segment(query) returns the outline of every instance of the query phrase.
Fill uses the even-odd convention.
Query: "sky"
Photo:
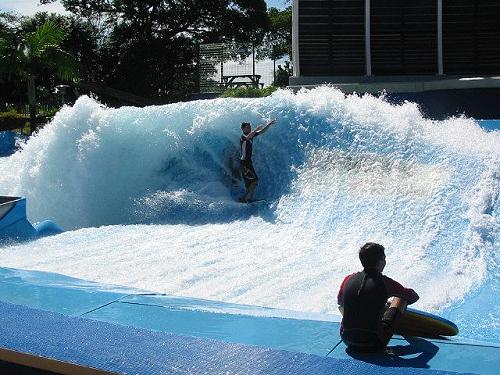
[[[65,13],[63,6],[58,2],[52,4],[46,5],[39,5],[39,0],[0,0],[0,10],[7,11],[13,11],[19,14],[24,15],[32,15],[37,12],[42,11],[61,13]],[[286,0],[266,0],[268,7],[284,8],[286,5]]]
[[[51,4],[45,5],[39,5],[39,0],[0,0],[0,10],[7,11],[15,12],[21,15],[25,15],[30,16],[38,12],[42,11],[60,13],[66,13],[63,6],[59,2]]]
[[[272,7],[279,8],[284,8],[286,5],[287,7],[286,0],[266,0],[266,1],[268,8]],[[291,6],[291,1],[290,4]]]

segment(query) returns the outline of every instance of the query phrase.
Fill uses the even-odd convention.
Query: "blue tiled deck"
[[[334,316],[304,314],[292,312],[194,299],[145,294],[141,291],[101,285],[54,274],[0,268],[0,314],[0,348],[117,373],[162,374],[176,373],[207,374],[350,374],[354,373],[401,374],[467,373],[496,374],[500,364],[500,346],[462,339],[444,340],[430,340],[396,337],[390,343],[391,354],[358,355],[347,352],[338,335],[338,322]]]

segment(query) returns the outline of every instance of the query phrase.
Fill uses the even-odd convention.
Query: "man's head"
[[[250,133],[251,131],[251,124],[248,122],[244,122],[241,124],[241,128],[244,134],[246,135]]]
[[[360,248],[359,253],[359,258],[365,270],[368,269],[374,269],[380,272],[382,272],[386,264],[385,259],[385,254],[384,252],[385,248],[381,245],[376,243],[368,242]]]

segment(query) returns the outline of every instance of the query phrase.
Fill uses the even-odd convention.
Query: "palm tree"
[[[30,114],[31,133],[35,130],[36,110],[36,88],[35,81],[39,73],[44,69],[49,69],[54,70],[57,76],[65,81],[72,81],[76,79],[78,75],[78,63],[74,58],[60,48],[60,46],[64,38],[64,29],[52,21],[48,20],[35,31],[27,34],[18,39],[12,38],[4,38],[0,39],[0,69],[5,73],[10,74],[14,73],[27,82],[27,92]]]

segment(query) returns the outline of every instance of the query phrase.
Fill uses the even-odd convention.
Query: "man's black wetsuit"
[[[244,181],[247,188],[253,182],[257,182],[258,178],[252,163],[252,159],[253,139],[260,134],[256,132],[252,139],[248,140],[245,135],[242,135],[240,139],[241,157],[240,161],[241,163],[241,170]]]
[[[338,294],[338,304],[343,307],[343,317],[340,332],[342,339],[349,347],[360,350],[373,351],[385,348],[393,334],[391,325],[383,324],[382,319],[387,301],[389,297],[399,297],[405,300],[409,304],[416,302],[419,297],[413,289],[404,288],[401,284],[374,270],[370,271],[363,271],[347,276],[344,280]]]

